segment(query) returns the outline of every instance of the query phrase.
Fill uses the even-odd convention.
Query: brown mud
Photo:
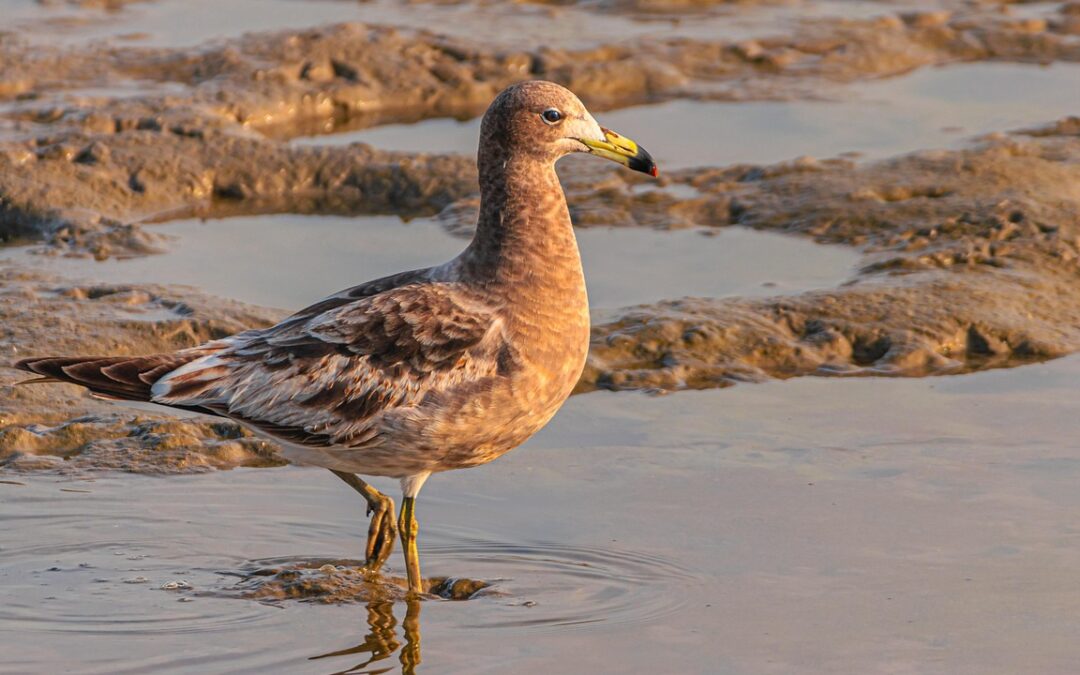
[[[207,207],[216,199],[250,202],[324,197],[362,212],[431,213],[475,189],[466,164],[459,158],[396,155],[358,147],[309,149],[283,147],[266,138],[451,115],[475,116],[503,86],[527,78],[551,79],[572,88],[596,109],[678,98],[741,100],[821,96],[823,84],[899,74],[920,67],[959,61],[998,60],[1033,62],[1080,61],[1074,7],[1068,4],[1053,21],[1017,19],[986,9],[889,14],[868,19],[807,21],[791,35],[744,42],[644,38],[574,50],[540,48],[511,51],[427,32],[361,24],[343,24],[299,31],[248,35],[230,42],[191,49],[154,49],[94,44],[80,48],[49,48],[6,33],[0,40],[0,142],[0,238],[44,236],[55,243],[100,255],[146,251],[138,235],[117,229],[162,212]],[[109,96],[110,88],[129,87],[143,82],[148,90],[144,95]],[[155,94],[153,88],[165,84],[168,91]]]
[[[364,568],[361,562],[347,560],[319,558],[268,564],[251,564],[239,571],[228,574],[241,577],[235,585],[222,591],[214,591],[217,595],[269,602],[277,602],[290,600],[334,604],[383,600],[403,600],[407,597],[407,579],[370,572]],[[423,579],[424,593],[450,600],[468,600],[491,586],[487,582],[461,578],[433,577]]]
[[[88,468],[157,473],[185,473],[240,466],[273,466],[285,463],[276,454],[273,446],[229,421],[195,417],[176,419],[154,414],[141,414],[90,398],[82,389],[66,385],[14,386],[25,374],[5,368],[0,383],[0,466],[10,470],[39,470],[81,471]],[[250,327],[269,324],[282,314],[208,296],[188,288],[77,285],[34,272],[9,268],[0,271],[0,349],[10,361],[31,353],[151,353],[188,347]]]
[[[659,390],[720,386],[736,381],[815,374],[921,376],[1014,365],[1061,356],[1080,348],[1080,190],[1080,138],[1075,117],[1041,129],[992,138],[972,150],[918,153],[875,164],[807,160],[773,167],[749,167],[681,172],[670,179],[696,187],[702,196],[689,202],[650,197],[642,200],[628,190],[582,191],[574,201],[579,209],[588,209],[591,199],[617,211],[616,217],[650,224],[662,220],[719,226],[732,224],[794,232],[862,247],[869,261],[854,281],[836,290],[768,300],[682,299],[639,308],[610,323],[595,327],[589,366],[578,390],[640,388]]]

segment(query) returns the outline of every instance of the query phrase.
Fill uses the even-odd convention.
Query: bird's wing
[[[152,397],[152,387],[160,378],[199,358],[258,337],[266,331],[251,330],[226,339],[171,353],[131,356],[34,357],[20,360],[13,364],[14,368],[37,374],[38,378],[24,381],[17,384],[67,382],[87,387],[95,396],[118,400],[149,401]],[[384,277],[344,290],[294,314],[276,327],[277,331],[291,325],[299,325],[322,313],[394,288],[429,279],[434,269],[421,269]],[[207,408],[192,408],[200,412],[220,414]],[[185,407],[176,403],[175,407]]]
[[[377,432],[371,420],[385,410],[416,404],[430,394],[441,394],[497,374],[499,357],[506,346],[500,322],[491,306],[461,284],[417,281],[319,310],[327,301],[265,330],[246,332],[206,346],[218,348],[164,376],[153,385],[153,401],[167,405],[202,408],[236,419],[285,440],[312,446],[358,446],[369,442]]]

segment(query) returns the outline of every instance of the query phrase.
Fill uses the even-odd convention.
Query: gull
[[[101,398],[145,402],[229,418],[279,443],[290,462],[327,468],[366,498],[370,517],[365,566],[377,571],[392,552],[396,535],[400,534],[411,597],[424,593],[417,546],[416,496],[431,473],[482,465],[517,447],[545,425],[568,398],[584,367],[590,336],[589,308],[581,260],[562,187],[555,171],[555,161],[573,152],[591,153],[655,177],[659,171],[648,153],[631,140],[599,125],[574,93],[552,82],[528,81],[509,86],[496,97],[482,119],[478,157],[481,202],[475,236],[459,256],[439,266],[396,274],[343,290],[267,328],[250,330],[180,351],[144,356],[28,358],[14,365],[43,377],[28,382],[66,382],[82,385]],[[393,501],[358,476],[399,478],[403,502],[396,526]]]

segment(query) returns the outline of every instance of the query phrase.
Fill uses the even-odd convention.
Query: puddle
[[[1035,366],[946,378],[907,380],[810,378],[661,397],[600,392],[572,398],[550,426],[524,447],[485,467],[435,476],[417,502],[424,574],[491,580],[496,592],[460,602],[430,600],[414,606],[377,600],[364,604],[262,603],[213,595],[253,561],[356,557],[363,544],[363,503],[330,473],[316,469],[241,470],[171,478],[107,475],[73,483],[39,473],[0,486],[0,581],[9,594],[0,611],[6,668],[18,672],[120,673],[201,671],[327,673],[372,661],[388,666],[417,659],[440,672],[500,672],[511,662],[517,672],[796,672],[880,672],[900,663],[935,663],[938,672],[1067,672],[1074,661],[1080,554],[1074,527],[1080,508],[1073,413],[1080,357]],[[401,553],[395,550],[388,572],[401,576]]]
[[[397,217],[362,217],[279,215],[262,215],[214,221],[184,220],[153,227],[154,231],[177,237],[166,254],[123,260],[99,261],[31,255],[27,247],[0,249],[0,259],[15,260],[62,275],[110,283],[157,283],[193,285],[214,294],[266,306],[296,309],[349,286],[407,269],[427,267],[454,258],[468,243],[466,239],[452,236],[432,220],[420,219],[403,224]],[[663,231],[641,228],[590,228],[577,231],[592,306],[600,310],[685,296],[774,295],[835,286],[847,279],[859,261],[859,253],[847,247],[819,245],[805,239],[745,229]]]
[[[98,40],[111,40],[141,46],[184,47],[252,32],[301,29],[327,23],[360,22],[430,30],[446,35],[514,49],[546,47],[581,48],[645,37],[656,39],[676,37],[718,40],[737,40],[785,32],[797,21],[835,17],[858,18],[885,14],[889,9],[872,3],[852,3],[833,0],[757,6],[712,6],[692,17],[666,16],[644,12],[633,16],[614,10],[591,11],[587,2],[580,7],[522,3],[424,3],[420,6],[394,0],[351,1],[347,0],[231,0],[226,5],[215,0],[163,0],[131,4],[114,11],[93,10],[59,3],[40,3],[29,0],[0,0],[0,11],[9,26],[31,40],[77,44]]]
[[[1062,8],[1067,3],[1054,1],[1036,1],[1032,2],[1011,3],[1007,5],[1002,5],[1007,16],[1014,17],[1018,19],[1036,19],[1051,20],[1059,16]]]
[[[363,3],[334,0],[232,0],[226,4],[209,0],[167,0],[133,3],[115,10],[82,8],[61,2],[43,5],[31,0],[0,0],[0,8],[12,26],[28,39],[57,44],[77,45],[99,40],[109,40],[122,44],[159,47],[187,47],[211,40],[238,36],[249,32],[294,29],[334,22],[363,21]]]
[[[352,492],[326,471],[288,468],[278,472],[230,472],[176,480],[111,475],[77,483],[79,492],[62,491],[68,484],[53,477],[0,487],[6,517],[0,528],[4,548],[0,578],[16,600],[0,606],[0,625],[5,635],[42,636],[5,658],[5,666],[39,673],[43,664],[79,663],[79,672],[153,672],[191,667],[194,652],[200,662],[248,671],[276,663],[291,663],[286,672],[326,672],[326,667],[303,666],[307,658],[361,641],[367,629],[355,604],[325,605],[246,598],[235,583],[253,566],[288,566],[324,555],[355,553],[363,547],[363,505]],[[442,532],[435,519],[424,531],[424,557],[435,568],[470,570],[471,577],[491,579],[491,585],[464,602],[424,602],[424,614],[457,625],[455,632],[532,636],[593,633],[611,626],[647,625],[681,610],[698,574],[653,552],[632,550],[609,541],[570,543],[554,540],[481,536],[483,530]],[[316,624],[338,617],[332,640],[311,640],[334,623],[291,637],[285,650],[233,648],[258,636],[267,641],[312,606],[318,606]],[[154,637],[166,634],[200,648],[162,651]],[[89,656],[67,648],[95,638],[107,645]],[[133,515],[128,507],[133,500],[154,505]],[[369,611],[388,600],[382,593],[368,600]],[[239,530],[253,537],[241,543],[227,533]],[[36,510],[41,503],[52,503],[47,517]],[[25,528],[34,528],[34,537],[18,536]],[[442,500],[428,502],[434,513]],[[306,548],[315,556],[295,556]],[[400,577],[401,570],[392,565],[390,573]],[[384,611],[393,619],[392,602]]]
[[[694,166],[778,162],[805,155],[823,158],[853,152],[875,159],[922,149],[960,147],[975,135],[1044,123],[1080,112],[1080,65],[1063,63],[1047,66],[1001,63],[973,63],[918,70],[906,76],[850,85],[850,100],[736,103],[681,101],[622,109],[599,114],[600,123],[629,135],[649,149],[664,171]],[[294,139],[293,143],[310,145],[364,142],[380,148],[418,152],[453,152],[475,155],[480,120],[435,119],[412,124],[391,125],[338,134]]]
[[[590,228],[577,231],[591,303],[600,310],[687,296],[721,297],[726,296],[773,296],[838,286],[853,273],[861,256],[850,247],[818,245],[808,240],[780,234],[733,227],[720,230],[661,231],[643,228]]]

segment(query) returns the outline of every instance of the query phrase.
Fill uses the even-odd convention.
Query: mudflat
[[[364,514],[354,495],[322,470],[285,466],[275,447],[229,422],[107,405],[72,387],[13,387],[20,375],[0,368],[0,575],[10,598],[0,612],[5,671],[341,671],[367,662],[457,672],[568,670],[698,672],[1069,672],[1077,654],[1072,599],[1075,437],[1070,411],[1080,345],[1080,7],[1076,4],[610,2],[518,5],[313,2],[239,2],[208,22],[212,2],[0,3],[0,239],[0,346],[9,361],[36,353],[138,353],[180,348],[274,320],[339,288],[395,270],[437,263],[464,247],[476,214],[475,119],[498,89],[524,78],[549,78],[575,90],[603,121],[631,133],[662,162],[659,182],[571,158],[559,167],[583,251],[594,313],[592,350],[576,396],[539,437],[491,466],[437,477],[425,491],[424,557],[443,602],[403,603],[395,560],[382,580],[357,573]]]

